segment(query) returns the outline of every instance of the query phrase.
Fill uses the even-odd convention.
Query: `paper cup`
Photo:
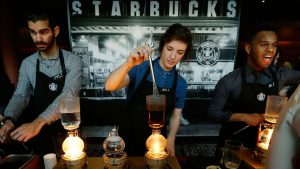
[[[44,163],[45,169],[53,169],[57,162],[56,155],[57,154],[51,153],[49,154],[47,154],[43,156]]]
[[[206,169],[222,169],[218,166],[212,165],[208,166],[207,165]]]

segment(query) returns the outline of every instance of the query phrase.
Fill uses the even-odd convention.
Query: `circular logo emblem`
[[[264,93],[260,93],[257,95],[257,99],[260,101],[264,101],[264,100],[266,96]]]
[[[49,84],[49,89],[52,91],[56,91],[57,89],[57,84],[56,84],[52,82],[52,83]]]
[[[209,66],[216,64],[219,58],[220,54],[219,48],[218,47],[216,43],[212,41],[206,41],[202,43],[198,46],[198,47],[196,51],[196,55],[197,61],[198,61],[200,65]]]

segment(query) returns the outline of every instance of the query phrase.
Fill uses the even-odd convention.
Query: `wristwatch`
[[[4,125],[5,121],[1,120],[0,123],[0,128]]]
[[[15,122],[13,118],[8,116],[4,117],[0,122],[0,128],[4,125],[7,120],[10,120],[14,125],[15,123]]]

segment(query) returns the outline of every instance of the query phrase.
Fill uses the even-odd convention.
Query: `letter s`
[[[235,0],[230,0],[227,5],[228,12],[226,14],[227,17],[236,17],[236,6],[237,4]]]
[[[79,1],[73,1],[72,4],[72,8],[73,10],[72,15],[73,15],[80,14],[78,15],[82,14],[81,6],[81,2]]]

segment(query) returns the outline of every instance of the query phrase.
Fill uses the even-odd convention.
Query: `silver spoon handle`
[[[240,129],[233,133],[233,135],[235,135],[241,132],[251,126],[248,125]]]
[[[152,58],[152,52],[151,52],[148,57],[150,68],[152,78],[153,84],[153,94],[159,94],[158,89],[157,87],[155,78],[153,69]],[[146,41],[146,45],[147,45],[154,50],[156,47],[153,42],[153,36],[152,32],[150,32],[150,36],[147,42]]]
[[[148,59],[149,61],[150,69],[153,83],[156,83],[153,69],[152,61],[152,57],[150,55]]]
[[[151,73],[153,84],[153,94],[159,94],[155,79],[153,68],[152,62],[152,58],[149,54],[149,59],[148,57],[150,68]]]

